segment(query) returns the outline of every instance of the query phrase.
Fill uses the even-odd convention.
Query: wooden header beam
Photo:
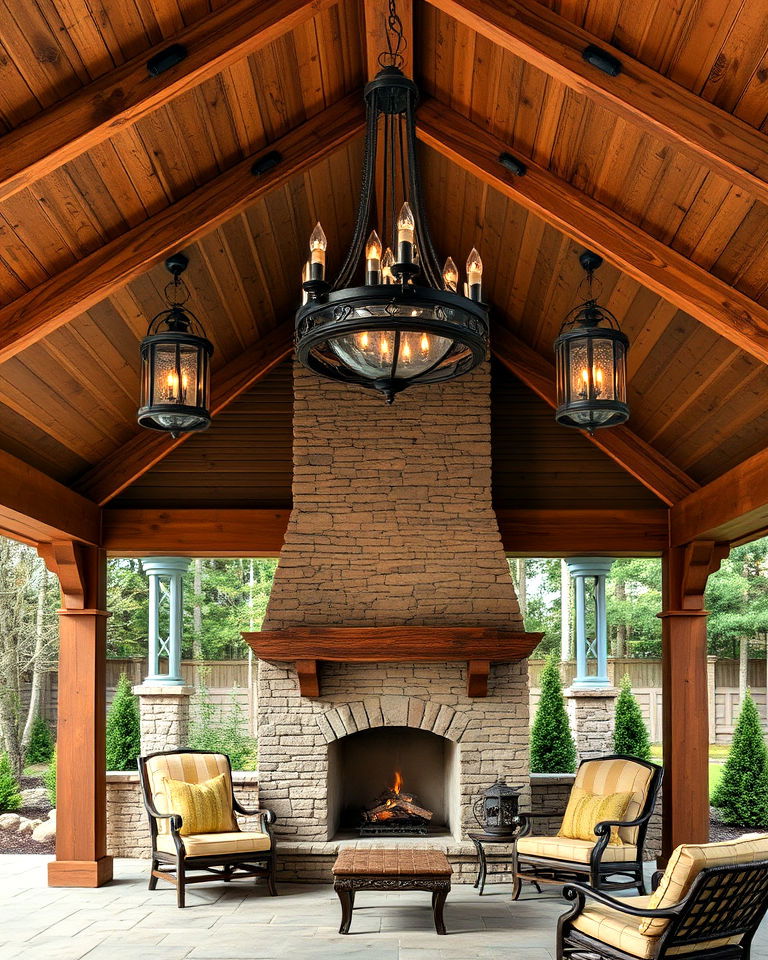
[[[511,152],[508,145],[447,107],[433,100],[421,105],[417,117],[417,134],[423,142],[566,235],[594,250],[638,282],[706,325],[718,334],[763,362],[768,364],[768,310],[568,183],[525,157],[527,171],[524,176],[514,176],[499,163],[499,154]]]
[[[278,152],[282,161],[260,177],[251,174],[254,157],[245,160],[204,186],[55,275],[0,310],[0,362],[10,358],[104,299],[169,254],[207,234],[267,193],[335,151],[362,130],[363,108],[360,94],[353,94],[304,123],[258,154]]]
[[[167,39],[34,117],[2,138],[0,157],[0,201],[8,198],[37,180],[171,101],[183,93],[290,31],[331,4],[334,0],[235,0],[189,27],[173,38]],[[146,61],[178,44],[186,50],[186,58],[157,76],[151,76]]]
[[[78,491],[103,506],[193,435],[186,433],[176,438],[160,432],[151,433],[142,429],[133,437],[85,474],[76,485]],[[290,355],[293,349],[293,322],[286,321],[215,374],[211,403],[211,412],[214,417],[238,396]]]
[[[755,539],[768,531],[768,448],[756,454],[690,495],[677,504],[670,513],[670,538],[672,546],[679,546],[697,540],[707,540],[737,543]]]
[[[501,509],[496,510],[504,550],[509,554],[536,557],[556,557],[586,555],[637,556],[659,556],[667,549],[669,541],[668,524],[669,509],[661,507],[634,509]]]
[[[675,504],[699,488],[696,482],[623,424],[609,429],[597,430],[593,436],[583,433],[592,442],[669,506]],[[556,407],[555,367],[505,327],[496,325],[492,332],[492,350],[500,361],[552,408]]]
[[[701,98],[538,3],[529,4],[521,0],[428,0],[432,5],[493,42],[585,96],[612,110],[642,129],[675,145],[694,159],[764,202],[768,202],[768,136],[736,117]],[[588,45],[595,45],[621,62],[621,73],[613,78],[584,61],[582,53]]]

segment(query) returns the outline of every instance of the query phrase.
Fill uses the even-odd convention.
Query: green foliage
[[[650,760],[651,750],[648,732],[638,703],[632,692],[629,675],[625,675],[621,682],[621,690],[616,702],[615,711],[614,747],[616,753],[632,756],[645,760]]]
[[[766,627],[768,623],[768,537],[733,549],[718,571],[709,578],[705,599],[706,609],[710,611],[707,626],[709,653],[722,657],[738,657],[740,640],[745,637],[756,648],[755,653],[764,656],[765,649]]]
[[[126,675],[122,674],[119,680],[114,697],[107,716],[106,737],[106,761],[108,770],[117,771],[135,770],[137,766],[136,758],[140,755],[140,721],[138,701],[132,692],[130,681]]]
[[[26,764],[34,764],[49,763],[54,752],[54,742],[50,727],[44,717],[38,713],[33,722],[29,741],[25,755]]]
[[[723,822],[749,827],[768,828],[768,752],[762,730],[759,713],[751,694],[747,692],[734,733],[733,743],[720,780],[712,794],[712,804],[719,809]]]
[[[577,756],[566,710],[558,664],[554,656],[550,656],[541,674],[541,695],[531,734],[531,750],[530,767],[532,773],[569,773],[575,770]]]
[[[248,734],[245,714],[237,696],[237,688],[232,692],[231,701],[226,711],[213,702],[203,680],[196,691],[189,737],[190,748],[209,750],[227,754],[234,770],[256,770],[258,753],[256,740]]]
[[[49,800],[52,806],[56,807],[57,791],[57,764],[56,749],[55,746],[50,764],[43,777],[48,794]]]
[[[7,754],[0,754],[0,813],[11,812],[18,810],[21,806],[22,800],[19,790],[19,784],[13,772]]]

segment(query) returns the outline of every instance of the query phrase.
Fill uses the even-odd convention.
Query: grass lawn
[[[730,747],[722,744],[711,744],[709,748],[709,790],[710,796],[721,778],[724,766],[724,761],[727,757]],[[657,762],[661,762],[662,758],[662,745],[658,743],[651,745],[651,759]]]

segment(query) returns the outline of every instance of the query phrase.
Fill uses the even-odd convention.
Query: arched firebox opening
[[[452,836],[458,840],[461,832],[459,786],[459,745],[444,737],[429,731],[403,726],[384,726],[356,732],[328,744],[328,839],[339,836]]]

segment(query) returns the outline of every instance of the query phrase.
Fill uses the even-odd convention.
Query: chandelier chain
[[[407,46],[402,22],[397,12],[395,0],[389,0],[386,21],[387,32],[386,36],[387,50],[378,55],[378,62],[381,67],[389,66],[402,68],[404,61],[404,52]]]

